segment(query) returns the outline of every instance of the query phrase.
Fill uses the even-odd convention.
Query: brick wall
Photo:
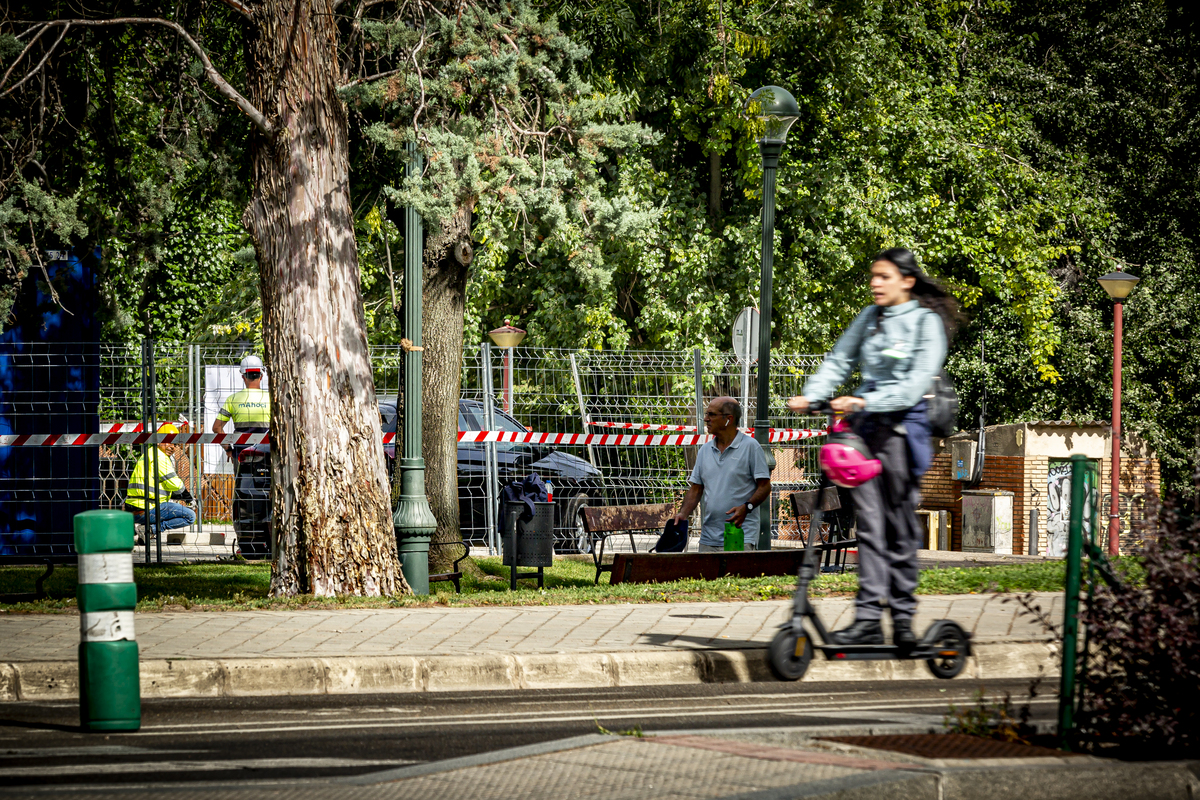
[[[1013,553],[1025,553],[1028,506],[1026,502],[1027,495],[1026,462],[1036,460],[1019,457],[987,455],[979,489],[999,489],[1013,492]],[[962,484],[951,477],[951,455],[947,452],[936,455],[928,473],[923,477],[921,485],[922,502],[920,508],[930,510],[946,510],[950,512],[951,524],[950,538],[952,550],[961,550],[961,508]],[[1045,466],[1043,466],[1042,486],[1045,482]]]
[[[950,549],[959,549],[953,542],[960,541],[958,524],[955,515],[961,513],[961,483],[952,480],[952,460],[949,452],[943,452],[935,456],[928,472],[921,479],[921,499],[920,508],[932,511],[945,510],[950,512],[949,527]]]
[[[1120,467],[1119,508],[1121,529],[1120,548],[1122,553],[1135,553],[1143,550],[1146,539],[1155,534],[1147,523],[1147,511],[1157,505],[1160,494],[1160,474],[1158,460],[1153,458],[1131,458],[1123,455]],[[1108,509],[1107,503],[1104,510],[1106,516]],[[1111,484],[1106,484],[1105,489],[1109,489]]]
[[[1046,486],[1050,461],[1048,456],[1002,457],[989,455],[985,462],[984,474],[979,488],[1008,490],[1014,492],[1013,525],[1013,554],[1028,553],[1027,535],[1030,509],[1038,509],[1038,553],[1044,552],[1046,545]],[[1120,507],[1121,519],[1121,553],[1139,553],[1152,531],[1147,528],[1147,511],[1158,501],[1160,490],[1160,467],[1157,459],[1123,457],[1121,464]],[[951,549],[961,549],[961,483],[951,479],[951,460],[948,452],[936,456],[930,470],[922,480],[922,509],[947,510],[951,518]],[[1108,492],[1111,485],[1109,458],[1099,459],[1100,485],[1102,504],[1099,517],[1103,542],[1107,543],[1108,507]]]
[[[1029,513],[1031,509],[1038,509],[1038,532],[1037,553],[1043,553],[1046,546],[1046,522],[1047,518],[1046,499],[1050,458],[1046,456],[1033,456],[1024,458],[1024,527],[1028,533]],[[1028,553],[1029,541],[1024,539],[1022,553]]]

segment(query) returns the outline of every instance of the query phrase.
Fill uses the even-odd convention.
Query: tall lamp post
[[[436,530],[436,521],[425,493],[425,463],[422,456],[422,365],[423,225],[418,209],[409,205],[405,210],[404,335],[412,344],[405,348],[403,448],[399,465],[400,473],[401,495],[394,511],[393,522],[401,568],[405,578],[415,594],[428,594],[428,556],[430,541]],[[410,177],[422,175],[422,162],[415,143],[410,143],[407,173]]]
[[[503,389],[504,409],[506,413],[512,413],[511,405],[512,397],[512,372],[513,348],[519,345],[526,335],[526,331],[512,326],[511,321],[506,319],[504,326],[490,331],[488,336],[496,346],[505,349],[503,380]]]
[[[775,208],[776,176],[779,160],[789,129],[799,116],[799,109],[795,99],[788,91],[776,86],[765,86],[755,91],[747,100],[746,111],[763,122],[763,134],[758,140],[763,169],[762,190],[762,221],[758,374],[756,419],[754,425],[754,436],[764,451],[769,468],[773,470],[775,464],[769,442],[769,391],[772,302],[773,242]],[[771,549],[771,517],[769,500],[765,513],[760,514],[759,550]]]
[[[1119,556],[1119,490],[1120,468],[1121,414],[1123,311],[1123,302],[1140,279],[1124,272],[1113,272],[1100,277],[1099,282],[1114,301],[1113,397],[1111,427],[1112,452],[1111,459],[1111,491],[1108,533],[1108,552],[1110,556]]]

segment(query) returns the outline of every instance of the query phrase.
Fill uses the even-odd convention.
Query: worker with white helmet
[[[233,511],[233,527],[237,542],[235,552],[249,557],[270,555],[270,508],[269,499],[270,483],[269,474],[263,477],[254,466],[245,464],[239,455],[252,448],[246,445],[236,446],[221,444],[235,466],[235,479]],[[267,433],[270,425],[270,400],[268,391],[261,386],[264,372],[263,362],[258,356],[248,355],[241,360],[240,372],[245,387],[227,398],[212,425],[213,433],[225,434],[227,423],[232,420],[236,433]]]
[[[226,423],[232,420],[234,424],[234,430],[240,433],[264,433],[268,431],[270,418],[270,400],[268,391],[261,386],[264,369],[262,360],[254,355],[248,355],[240,362],[240,372],[245,388],[228,397],[212,426],[212,432],[224,435]],[[232,460],[235,454],[232,447],[226,443],[221,445]]]

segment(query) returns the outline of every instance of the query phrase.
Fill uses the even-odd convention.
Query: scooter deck
[[[948,657],[958,655],[958,651],[945,649],[933,644],[920,643],[910,648],[900,648],[894,645],[814,645],[814,649],[820,650],[829,660],[886,660],[890,659],[909,660],[925,660],[941,656]]]
[[[903,649],[891,644],[869,645],[813,645],[815,649],[821,651],[828,660],[886,660],[899,659],[924,660],[936,657],[940,652],[935,646],[918,643],[915,647]],[[955,655],[953,651],[945,655]]]

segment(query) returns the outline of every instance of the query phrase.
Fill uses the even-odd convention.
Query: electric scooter
[[[821,545],[817,544],[823,516],[822,501],[826,490],[834,485],[823,471],[811,513],[804,556],[799,567],[792,618],[782,624],[769,648],[769,662],[773,673],[781,680],[795,681],[803,677],[814,655],[814,650],[820,650],[827,660],[924,660],[934,677],[950,680],[960,673],[971,653],[970,635],[951,619],[934,621],[915,645],[903,648],[893,644],[859,645],[840,645],[831,642],[830,634],[808,598],[809,583],[817,576],[821,551],[835,547],[846,547],[855,544],[854,539]],[[792,494],[791,501],[797,519],[802,515],[796,494]],[[808,626],[816,633],[820,643],[815,645]]]

